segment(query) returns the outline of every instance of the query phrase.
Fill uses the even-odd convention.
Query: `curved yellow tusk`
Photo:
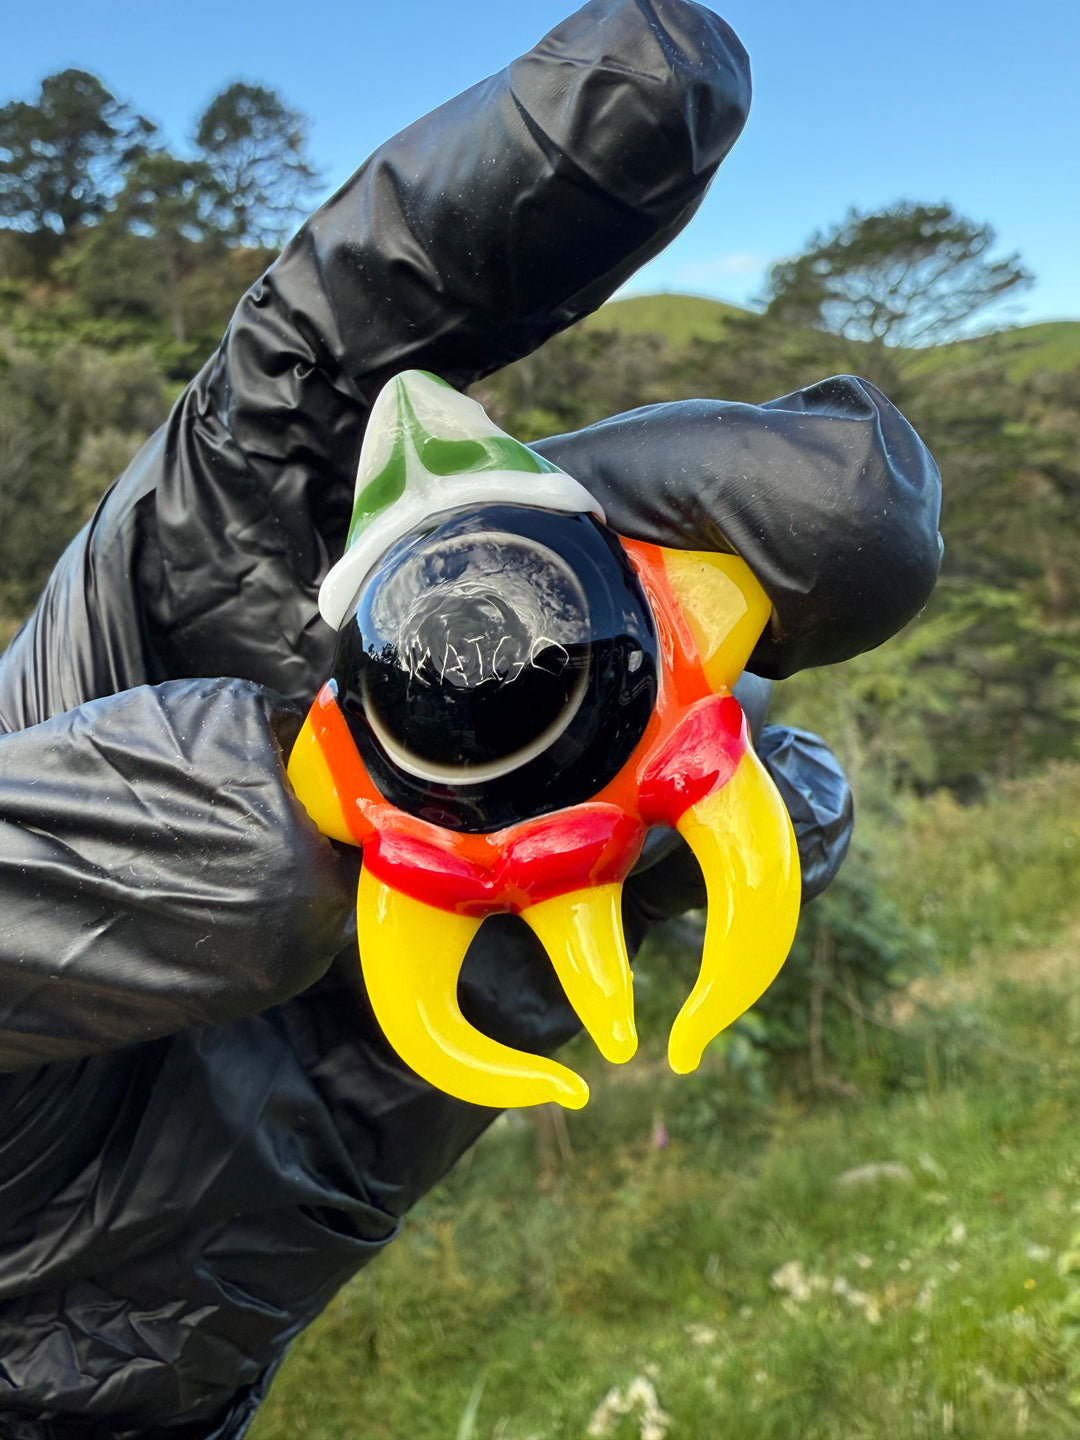
[[[801,880],[794,835],[788,813],[769,775],[754,752],[747,749],[729,783],[686,811],[677,826],[701,865],[708,893],[708,915],[699,980],[674,1022],[669,1041],[669,1062],[675,1073],[687,1074],[697,1068],[706,1045],[758,999],[779,971],[791,947],[799,915]]]
[[[634,1022],[632,980],[622,925],[620,884],[607,884],[550,898],[523,910],[521,915],[544,945],[570,1003],[603,1056],[613,1064],[630,1060],[638,1047]]]
[[[578,1075],[555,1062],[502,1045],[467,1023],[457,1003],[457,985],[464,956],[482,920],[429,906],[372,877],[366,869],[361,873],[357,897],[358,936],[363,974],[374,1013],[390,1045],[413,1070],[432,1085],[463,1101],[498,1108],[520,1107],[555,1101],[571,1109],[581,1108],[588,1099],[588,1086]]]

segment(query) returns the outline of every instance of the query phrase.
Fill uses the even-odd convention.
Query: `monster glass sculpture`
[[[316,824],[331,838],[364,848],[357,906],[360,957],[372,1008],[391,1045],[420,1076],[458,1098],[500,1108],[556,1101],[576,1109],[588,1099],[586,1082],[559,1063],[501,1045],[468,1023],[458,1006],[457,980],[469,944],[487,914],[516,911],[539,937],[579,1018],[607,1060],[625,1062],[636,1048],[631,979],[621,921],[621,890],[651,826],[675,827],[694,851],[706,880],[709,912],[699,979],[672,1027],[668,1056],[675,1072],[692,1071],[709,1041],[755,1002],[774,977],[790,950],[799,908],[800,874],[791,823],[779,794],[753,750],[733,688],[770,614],[770,603],[746,564],[734,555],[669,550],[618,536],[582,485],[498,429],[477,404],[434,377],[414,370],[391,380],[376,400],[364,441],[346,553],[328,575],[320,595],[321,614],[339,633],[332,674],[312,705],[288,765],[291,782]]]

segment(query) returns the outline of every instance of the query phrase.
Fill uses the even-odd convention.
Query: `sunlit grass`
[[[1080,1433],[1080,1135],[1080,996],[1075,845],[1080,770],[1063,766],[1043,779],[1004,788],[986,806],[965,811],[942,800],[914,804],[894,833],[877,837],[891,893],[929,933],[944,965],[894,1000],[870,1031],[849,1098],[813,1095],[784,1068],[767,1073],[771,1093],[753,1093],[716,1046],[697,1076],[669,1076],[653,1043],[624,1071],[610,1071],[578,1042],[570,1060],[589,1075],[595,1099],[565,1122],[572,1158],[553,1172],[527,1117],[508,1115],[412,1218],[391,1250],[347,1288],[296,1346],[251,1433],[255,1440],[415,1437],[419,1440],[706,1440],[847,1440],[951,1436],[1068,1438]]]
[[[1080,898],[1080,764],[1061,762],[1026,780],[1000,783],[979,806],[962,807],[945,792],[902,808],[894,824],[881,830],[886,885],[912,922],[930,928],[941,960],[962,965],[977,951],[996,953],[1027,949],[1054,936],[1062,917]]]
[[[669,1437],[813,1437],[1075,1435],[1058,1304],[1067,1292],[1055,1261],[1069,1245],[1080,1203],[1080,1146],[1074,1127],[1080,1084],[1067,1011],[1078,999],[1071,983],[1027,992],[988,974],[983,991],[964,1005],[977,1013],[962,1083],[943,1086],[912,1070],[920,1089],[900,1099],[809,1105],[783,1102],[742,1113],[755,1141],[704,1128],[656,1148],[654,1113],[678,1105],[677,1081],[600,1085],[587,1144],[569,1120],[575,1158],[547,1193],[539,1193],[534,1131],[518,1116],[501,1123],[460,1171],[419,1210],[396,1247],[348,1289],[296,1347],[253,1433],[256,1437],[453,1437],[462,1432],[487,1437],[640,1436],[651,1427]],[[909,1033],[912,1061],[921,1054],[918,1010]],[[886,1171],[843,1182],[846,1173],[888,1163]],[[659,1410],[647,1408],[637,1378],[649,1382]],[[613,1389],[627,1414],[603,1405]],[[598,1140],[610,1107],[609,1144]]]

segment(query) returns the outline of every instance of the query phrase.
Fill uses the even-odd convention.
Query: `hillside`
[[[1040,371],[1065,372],[1080,365],[1080,321],[1063,320],[1016,327],[928,350],[917,366],[921,373],[930,374],[942,368],[981,363],[992,358],[1006,360],[1006,372],[1010,380],[1019,381]]]
[[[1062,372],[1080,365],[1080,320],[1063,320],[1016,327],[927,349],[923,354],[911,357],[908,366],[912,373],[931,374],[943,368],[957,368],[993,358],[1006,359],[1009,379],[1018,381],[1042,370]],[[683,346],[691,340],[715,341],[722,338],[730,318],[748,315],[747,311],[717,300],[689,295],[663,293],[612,300],[582,323],[583,329],[617,331],[626,335],[659,334],[670,346]]]
[[[720,339],[730,318],[748,313],[722,301],[689,295],[663,293],[647,295],[637,295],[610,301],[581,323],[586,330],[616,330],[626,334],[660,334],[670,345],[681,346],[694,339],[713,341]]]

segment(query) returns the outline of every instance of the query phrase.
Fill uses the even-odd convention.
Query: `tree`
[[[307,208],[304,202],[319,180],[307,156],[304,118],[287,106],[276,91],[256,84],[236,82],[217,95],[197,123],[196,144],[227,198],[228,232],[235,241],[252,245],[280,242],[297,216]]]
[[[82,70],[69,69],[44,79],[37,104],[15,100],[0,108],[0,223],[35,232],[50,231],[66,237],[77,227],[98,221],[121,184],[122,172],[145,145],[156,127],[115,99],[98,78]]]
[[[1031,277],[1015,254],[995,261],[989,254],[996,237],[991,227],[958,215],[951,206],[903,202],[881,212],[865,214],[853,209],[842,224],[812,239],[806,253],[774,266],[768,283],[766,320],[808,327],[863,348],[868,355],[882,359],[880,351],[918,348],[960,337],[973,319],[992,303],[1030,283]]]
[[[224,197],[208,165],[202,160],[183,160],[162,148],[139,155],[130,166],[125,186],[107,217],[86,238],[67,266],[82,296],[96,312],[169,314],[174,340],[181,345],[188,339],[182,300],[182,282],[198,262],[206,258],[207,246],[222,238],[216,222]]]
[[[5,645],[15,626],[29,611],[64,546],[89,514],[100,495],[145,438],[165,418],[169,404],[167,390],[148,350],[133,350],[114,356],[68,341],[47,356],[22,348],[9,336],[0,334],[0,644]]]

